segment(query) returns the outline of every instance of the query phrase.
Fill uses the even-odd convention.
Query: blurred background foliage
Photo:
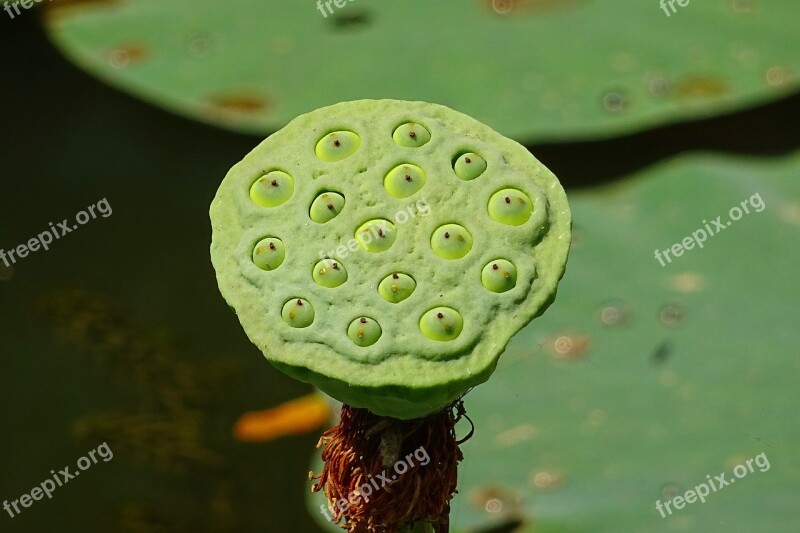
[[[800,481],[796,416],[800,312],[797,276],[800,188],[797,5],[786,0],[725,0],[691,3],[668,19],[655,2],[538,0],[425,4],[355,0],[325,19],[309,2],[59,1],[2,21],[3,123],[0,248],[11,248],[105,197],[115,214],[92,222],[10,268],[0,264],[0,499],[14,499],[107,440],[114,456],[14,518],[0,514],[0,531],[321,531],[326,528],[306,478],[317,437],[333,410],[309,389],[266,365],[218,294],[209,258],[208,204],[226,171],[266,135],[297,114],[334,101],[367,97],[420,98],[454,106],[522,142],[563,180],[574,210],[575,234],[570,263],[555,305],[514,339],[493,378],[465,398],[477,434],[467,444],[452,521],[457,531],[795,531]],[[772,467],[663,520],[653,505],[763,451]],[[663,268],[652,256],[757,192],[767,205]]]

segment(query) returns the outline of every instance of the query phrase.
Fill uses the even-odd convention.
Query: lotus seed
[[[351,322],[348,328],[347,335],[357,346],[364,347],[370,346],[376,343],[381,336],[382,330],[380,326],[374,319],[366,317],[362,317]]]
[[[337,216],[343,210],[345,203],[345,198],[341,194],[331,191],[324,192],[317,196],[311,205],[309,215],[312,221],[322,224],[328,222]]]
[[[403,147],[415,148],[426,144],[431,138],[430,132],[424,127],[419,124],[409,122],[396,128],[393,134],[393,138],[396,143]]]
[[[533,204],[528,196],[524,193],[516,189],[505,189],[497,192],[490,198],[488,205],[488,212],[491,218],[496,221],[503,224],[515,226],[521,225],[528,221],[534,208]]]
[[[303,328],[307,327],[313,323],[315,315],[313,307],[307,300],[297,298],[289,300],[285,303],[282,309],[282,319],[293,328]]]
[[[362,250],[374,253],[384,252],[392,246],[396,238],[396,233],[395,226],[387,220],[383,219],[375,219],[364,223],[355,231],[355,238]]]
[[[318,285],[329,288],[334,288],[339,286],[346,282],[348,278],[347,271],[339,261],[332,259],[323,259],[314,266],[312,273],[312,278]]]
[[[283,242],[279,239],[272,237],[268,237],[258,242],[254,248],[252,258],[255,265],[259,268],[267,271],[277,269],[283,262],[285,258],[285,248]]]
[[[360,137],[353,131],[336,131],[328,134],[319,140],[315,148],[315,152],[318,158],[327,162],[336,162],[347,158],[354,154],[358,149],[360,145]]]
[[[389,194],[396,198],[405,198],[411,196],[423,187],[426,181],[426,176],[424,171],[418,166],[411,164],[401,164],[391,170],[384,179],[384,186]]]
[[[391,303],[398,303],[408,298],[414,291],[416,287],[416,283],[414,279],[406,274],[399,273],[395,273],[390,276],[388,276],[381,281],[378,287],[379,294],[387,301]]]
[[[282,171],[272,170],[254,182],[250,189],[250,197],[254,203],[262,207],[276,207],[284,203],[292,196],[294,189],[294,179],[288,174]]]
[[[457,224],[447,224],[436,229],[431,238],[431,246],[436,255],[444,259],[458,259],[463,257],[471,250],[473,243],[473,238],[469,231]]]
[[[447,307],[439,307],[430,310],[423,314],[419,323],[420,330],[424,336],[432,340],[439,341],[451,341],[457,338],[461,333],[463,329],[463,319],[460,313],[454,309]]]
[[[485,288],[493,292],[498,293],[506,292],[511,289],[516,285],[517,275],[517,271],[514,265],[510,262],[504,259],[498,259],[489,263],[482,269],[481,280]]]
[[[463,180],[468,181],[472,180],[483,174],[487,167],[487,162],[480,155],[473,153],[466,153],[458,157],[454,165],[454,170],[457,176]]]

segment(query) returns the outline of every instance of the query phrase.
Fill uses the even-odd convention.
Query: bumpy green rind
[[[510,338],[552,302],[565,267],[569,247],[571,217],[565,194],[557,179],[522,146],[469,117],[441,105],[391,100],[364,100],[339,104],[304,114],[267,139],[227,173],[210,210],[213,232],[211,253],[221,293],[237,313],[248,336],[275,366],[297,379],[314,384],[338,400],[386,416],[404,419],[421,417],[446,406],[469,388],[488,379]],[[492,220],[486,210],[490,196],[509,186],[526,192],[536,207],[528,222],[512,227]],[[273,167],[291,174],[296,185],[292,197],[278,207],[260,207],[247,194],[253,182]],[[437,306],[456,309],[463,317],[464,329],[453,341],[433,341],[420,332],[420,317]],[[431,235],[443,224],[459,224],[469,231],[474,241],[471,250],[461,259],[442,259],[431,248]],[[389,170],[404,162],[420,166],[428,177],[423,188],[408,198],[396,199],[387,192],[382,181]],[[359,134],[361,143],[353,155],[335,163],[321,160],[314,152],[320,138],[339,129]],[[361,250],[353,239],[360,225],[375,219],[390,220],[395,228],[394,243],[387,250],[375,253]],[[500,255],[513,262],[518,272],[517,286],[501,295],[487,290],[481,282],[482,267]],[[252,246],[267,235],[282,239],[287,253],[283,264],[272,272],[259,269],[252,262]],[[310,221],[308,207],[321,190],[338,190],[347,201],[338,217],[323,225]],[[382,279],[396,271],[406,272],[417,281],[416,291],[400,303],[388,303],[376,290]],[[335,258],[347,268],[348,280],[334,289],[321,286],[311,280],[312,267],[323,257]],[[293,329],[279,316],[286,301],[299,298],[309,301],[316,311],[312,325]],[[381,326],[381,337],[371,346],[358,346],[346,336],[349,324],[361,315],[372,318]],[[453,158],[466,151],[478,153],[489,163],[486,172],[468,183],[454,175]],[[431,132],[431,140],[419,148],[399,146],[392,138],[395,128],[411,119]]]

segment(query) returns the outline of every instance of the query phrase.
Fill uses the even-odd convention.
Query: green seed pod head
[[[362,100],[334,105],[300,116],[264,141],[228,172],[210,208],[213,233],[211,254],[221,292],[235,311],[249,337],[274,365],[295,378],[313,384],[344,403],[398,419],[418,418],[442,409],[470,388],[488,379],[510,338],[552,302],[564,271],[569,247],[571,216],[564,191],[556,178],[523,147],[471,118],[441,105],[391,100]],[[262,183],[268,193],[253,194],[253,186],[265,175],[264,169],[278,169],[292,180],[291,190],[272,200],[270,182]],[[259,245],[281,244],[282,261],[271,261],[255,252]],[[464,170],[457,163],[466,153],[475,156],[468,165]],[[392,174],[405,166],[415,171],[408,182],[405,171]],[[409,182],[418,187],[409,195],[403,187]]]

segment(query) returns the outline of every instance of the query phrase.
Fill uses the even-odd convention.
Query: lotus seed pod
[[[567,199],[557,179],[523,147],[471,118],[441,105],[391,100],[362,100],[334,105],[303,115],[266,139],[228,172],[210,208],[213,233],[211,253],[221,293],[234,309],[248,336],[274,365],[295,378],[309,382],[352,408],[365,408],[377,415],[407,420],[441,411],[471,387],[489,379],[509,339],[553,301],[568,255],[571,219]],[[294,191],[282,204],[266,209],[246,195],[263,168],[279,168],[294,179]],[[412,164],[425,172],[425,185],[410,197],[397,197],[383,183],[391,168]],[[254,245],[266,236],[282,241],[286,255],[278,269],[262,270],[253,258]],[[465,147],[487,162],[479,177],[466,181],[453,170]],[[409,123],[424,126],[431,138],[419,150],[403,145],[398,126]],[[337,217],[317,217],[314,205],[321,193],[340,195],[343,209],[334,203]],[[509,277],[494,272],[484,275],[484,268],[494,261]],[[517,191],[512,208],[506,210],[505,190]],[[347,280],[337,288],[327,286],[328,280]],[[332,273],[334,261],[347,272]],[[492,204],[500,191],[501,205]]]
[[[466,181],[472,180],[483,174],[487,167],[487,163],[480,155],[473,153],[465,153],[458,158],[454,165],[454,171],[458,177]]]
[[[495,193],[488,202],[488,213],[492,219],[503,224],[518,226],[523,224],[528,221],[533,211],[534,207],[529,197],[521,191],[514,189],[504,189]]]
[[[487,264],[482,271],[481,276],[481,280],[485,288],[496,293],[502,293],[512,289],[516,285],[517,275],[517,271],[513,264],[504,259],[497,259]]]
[[[261,270],[273,270],[278,268],[283,262],[285,258],[285,248],[283,242],[279,239],[270,237],[260,240],[253,251],[253,261]]]
[[[318,285],[329,288],[334,288],[340,286],[346,281],[348,276],[345,267],[339,261],[332,259],[325,259],[318,262],[314,267],[312,274],[312,278]]]
[[[416,287],[416,281],[411,277],[402,273],[393,273],[382,280],[378,287],[379,294],[387,301],[391,303],[398,303],[408,298],[414,291]]]
[[[367,347],[376,343],[380,338],[382,331],[379,324],[373,318],[361,317],[351,322],[347,332],[348,337],[359,347]]]
[[[315,222],[322,224],[328,222],[337,216],[343,210],[346,201],[342,195],[334,192],[325,192],[316,197],[312,203],[309,212],[309,217]]]
[[[398,145],[405,147],[414,148],[419,147],[427,143],[431,138],[430,132],[423,125],[412,123],[405,123],[400,126],[394,131],[393,138]]]
[[[306,328],[314,322],[315,312],[312,305],[306,300],[298,298],[294,298],[286,302],[283,307],[281,314],[284,321],[293,328]]]
[[[418,166],[410,164],[404,164],[396,167],[389,172],[384,180],[384,185],[388,193],[396,198],[405,198],[410,196],[420,190],[424,186],[426,179],[425,172]]]
[[[255,181],[250,189],[250,198],[258,205],[264,207],[276,207],[286,202],[291,197],[294,190],[294,179],[288,174],[281,171],[270,171]]]
[[[326,135],[318,141],[315,151],[318,158],[327,162],[337,162],[352,156],[358,149],[360,145],[360,138],[356,133],[349,131],[336,131]]]

